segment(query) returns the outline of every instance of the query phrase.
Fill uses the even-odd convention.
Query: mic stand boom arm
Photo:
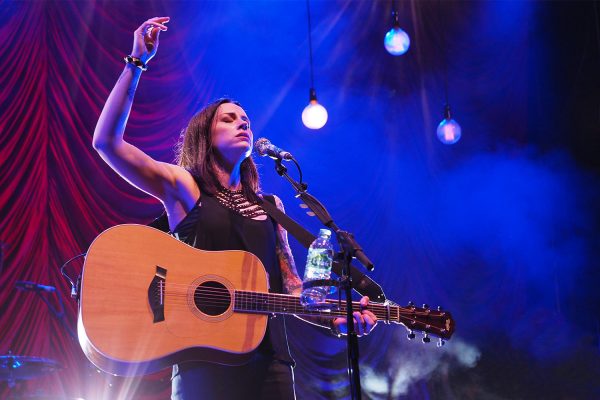
[[[279,175],[285,177],[292,185],[296,191],[298,196],[323,224],[335,232],[339,244],[342,250],[338,257],[342,259],[342,273],[340,281],[340,290],[344,289],[346,302],[348,364],[348,371],[350,383],[351,399],[361,399],[360,377],[358,360],[359,356],[358,337],[355,331],[353,313],[353,307],[351,299],[352,291],[352,278],[350,272],[350,261],[355,257],[369,270],[373,270],[374,266],[358,244],[351,233],[342,230],[337,226],[328,212],[322,204],[313,196],[306,192],[308,185],[302,182],[297,182],[287,174],[287,169],[282,163],[280,158],[275,160],[276,171]],[[294,161],[299,170],[299,165]]]
[[[281,163],[281,159],[275,160],[277,173],[281,176],[285,177],[293,186],[297,193],[296,197],[299,197],[324,225],[335,231],[339,241],[341,234],[343,241],[339,243],[342,246],[348,245],[352,257],[357,259],[362,265],[370,271],[374,270],[374,265],[362,250],[351,233],[341,231],[323,205],[313,196],[307,192],[308,185],[302,182],[297,182],[287,174],[287,168]]]

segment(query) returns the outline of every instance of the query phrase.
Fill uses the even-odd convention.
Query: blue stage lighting
[[[393,27],[385,36],[384,41],[384,45],[387,51],[391,54],[395,56],[401,55],[407,52],[410,46],[410,39],[408,35],[405,31],[398,27]]]
[[[438,138],[442,143],[447,144],[453,144],[457,142],[461,137],[462,130],[459,124],[455,120],[451,118],[450,109],[449,105],[445,105],[444,119],[440,123],[437,128],[437,134]]]

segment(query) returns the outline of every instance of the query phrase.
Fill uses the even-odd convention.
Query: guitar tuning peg
[[[437,311],[442,311],[442,307],[440,306],[438,306],[437,309]]]
[[[422,342],[425,343],[429,343],[431,340],[427,333],[425,333],[423,339],[422,337]]]
[[[410,340],[416,339],[415,338],[416,336],[414,332],[412,330],[407,334],[407,338]]]
[[[414,303],[411,301],[409,301],[407,306],[410,307],[414,306]]]
[[[429,309],[429,305],[424,303],[422,308],[427,309],[425,310]]]
[[[437,343],[437,347],[441,347],[445,345],[445,341],[443,339],[439,338]]]

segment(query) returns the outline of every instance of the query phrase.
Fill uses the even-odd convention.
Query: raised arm
[[[156,161],[136,147],[126,142],[123,138],[126,125],[131,109],[135,92],[142,72],[140,68],[128,62],[107,100],[102,111],[95,129],[93,139],[93,146],[107,163],[128,182],[165,203],[176,190],[180,179],[185,179],[186,172],[180,167],[170,164]],[[131,56],[138,58],[146,65],[155,55],[158,47],[160,32],[168,30],[165,24],[169,21],[169,17],[156,17],[145,21],[134,33],[134,41]]]

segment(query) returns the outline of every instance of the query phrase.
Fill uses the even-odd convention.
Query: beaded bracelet
[[[128,55],[124,57],[124,59],[125,63],[134,65],[135,66],[139,68],[143,71],[146,71],[148,68],[146,64],[141,61],[141,59],[136,57],[132,57],[131,55]]]

